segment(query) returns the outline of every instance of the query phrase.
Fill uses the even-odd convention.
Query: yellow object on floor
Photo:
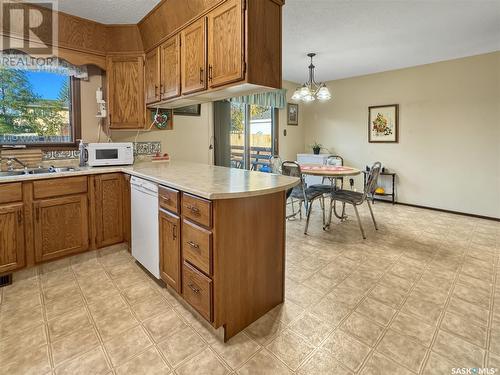
[[[383,194],[385,193],[385,189],[381,187],[378,187],[375,191],[376,194]]]

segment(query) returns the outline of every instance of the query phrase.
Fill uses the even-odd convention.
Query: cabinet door
[[[145,121],[144,79],[144,62],[142,56],[135,56],[131,57],[123,56],[112,56],[107,58],[107,76],[108,98],[110,128],[115,129],[139,129],[144,127]]]
[[[123,242],[123,180],[121,174],[103,174],[95,177],[95,209],[96,215],[96,243],[98,248],[104,247],[110,245]]]
[[[15,270],[24,266],[25,262],[24,224],[23,203],[17,203],[13,204],[0,205],[0,274],[6,272]]]
[[[45,199],[34,202],[34,211],[35,215],[34,228],[35,258],[37,262],[40,262],[68,255],[85,251],[89,248],[88,221],[88,209],[87,194],[80,194],[78,195]]]
[[[161,64],[161,73],[160,71],[161,81],[160,87],[161,89],[161,99],[165,100],[179,96],[181,92],[180,83],[181,76],[180,67],[180,35],[178,34],[168,40],[160,46]]]
[[[160,100],[160,56],[159,49],[157,48],[147,54],[145,60],[145,87],[146,103],[148,104],[156,102]]]
[[[180,220],[178,216],[169,213],[165,211],[161,210],[159,214],[160,246],[160,271],[161,277],[164,281],[178,292],[181,293],[181,271],[180,240],[179,236],[180,230]]]
[[[204,17],[186,28],[181,33],[181,61],[182,93],[185,94],[203,90],[207,88],[206,81],[206,22]]]
[[[241,3],[242,0],[229,0],[208,14],[208,51],[209,73],[209,83],[210,87],[216,87],[240,80],[244,78],[244,71],[243,67],[244,59],[243,36],[243,13]]]
[[[123,200],[124,198],[123,207],[124,212],[123,215],[123,221],[124,219],[123,228],[124,229],[123,240],[127,242],[129,251],[131,250],[131,202],[130,179],[130,175],[124,173],[123,178]]]

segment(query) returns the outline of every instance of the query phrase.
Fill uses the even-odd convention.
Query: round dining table
[[[302,174],[325,177],[330,178],[343,177],[360,175],[361,171],[355,168],[347,166],[324,165],[312,164],[300,164]]]
[[[360,170],[352,167],[346,166],[324,165],[301,163],[300,165],[302,174],[305,175],[318,176],[330,179],[332,186],[332,191],[335,187],[334,182],[336,177],[337,178],[356,176],[362,173]],[[345,214],[344,210],[340,215],[337,213],[335,201],[333,201],[333,208],[331,202],[330,207],[330,211],[329,215],[328,222],[324,227],[324,229],[328,228],[331,223],[331,217],[332,211],[339,220],[344,220],[348,217]]]

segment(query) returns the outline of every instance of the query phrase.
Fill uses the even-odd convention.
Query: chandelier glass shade
[[[316,54],[314,53],[310,53],[306,56],[310,57],[309,73],[309,77],[308,81],[301,86],[296,89],[291,99],[295,101],[301,101],[306,103],[315,101],[316,99],[320,101],[325,101],[329,100],[333,97],[330,92],[325,83],[317,83],[315,80],[315,66],[313,63],[313,59]]]

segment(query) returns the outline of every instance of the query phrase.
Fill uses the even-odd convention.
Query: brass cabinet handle
[[[172,228],[172,235],[174,241],[177,237],[177,225],[174,224]]]
[[[22,214],[21,210],[18,210],[17,214],[18,224],[21,224],[22,222]]]
[[[209,65],[209,80],[211,83],[213,79],[212,72],[213,74],[213,69],[212,65]]]
[[[188,207],[186,208],[192,211],[192,213],[197,214],[199,214],[200,210],[198,208],[188,204],[186,207]]]
[[[199,249],[199,245],[196,243],[192,241],[188,241],[187,244],[193,248],[198,249]]]
[[[200,83],[203,84],[204,82],[203,76],[204,70],[201,66],[200,69]]]
[[[195,285],[195,284],[192,283],[188,284],[188,287],[195,293],[200,293],[201,290]]]
[[[171,202],[171,201],[170,197],[160,195],[160,198],[167,203]]]

